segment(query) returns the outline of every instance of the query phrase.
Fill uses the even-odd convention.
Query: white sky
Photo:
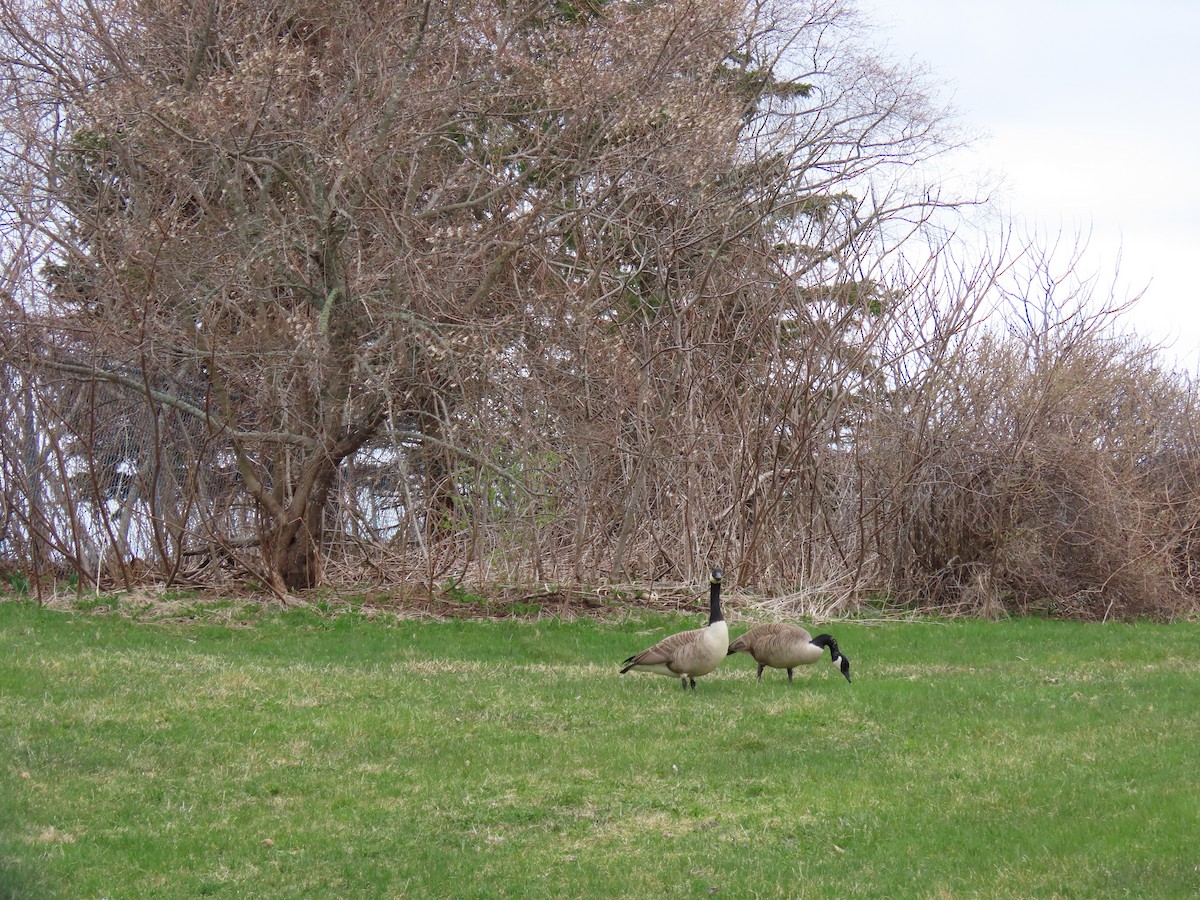
[[[1172,343],[1165,359],[1192,372],[1200,371],[1200,282],[1195,271],[1200,249],[1200,0],[1040,0],[1008,0],[998,3],[963,0],[857,0],[860,11],[877,26],[879,43],[890,57],[926,65],[965,125],[984,134],[957,164],[1003,176],[999,201],[1021,220],[1044,231],[1091,232],[1089,261],[1110,279],[1118,252],[1121,256],[1118,289],[1121,296],[1146,289],[1144,299],[1128,314],[1132,329],[1155,340]]]

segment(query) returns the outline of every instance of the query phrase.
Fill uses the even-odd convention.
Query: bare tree
[[[465,503],[479,519],[519,517],[551,552],[573,544],[574,572],[606,564],[614,575],[650,567],[690,574],[707,551],[739,547],[752,558],[771,506],[804,482],[815,514],[812,456],[835,439],[870,365],[872,337],[892,310],[871,274],[896,240],[942,204],[895,174],[942,147],[942,119],[910,74],[880,66],[856,41],[853,14],[843,2],[513,4],[120,2],[78,10],[68,3],[37,6],[4,2],[7,128],[21,134],[23,174],[8,191],[51,262],[27,273],[12,318],[26,360],[57,376],[117,387],[156,424],[165,410],[203,426],[191,439],[199,466],[233,469],[258,513],[257,544],[280,593],[319,581],[330,506],[344,462],[373,444],[398,447],[422,508],[416,525],[429,543],[453,538]],[[163,432],[148,428],[130,466],[162,489]],[[519,485],[520,506],[472,497],[464,470]],[[236,523],[198,514],[230,546],[246,542]]]

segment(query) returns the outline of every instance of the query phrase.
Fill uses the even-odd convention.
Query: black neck
[[[830,634],[821,634],[812,639],[811,643],[823,648],[828,647],[831,653],[831,657],[835,662],[840,654],[836,640]]]
[[[710,586],[710,624],[723,620],[723,617],[720,604],[720,582],[712,582]]]

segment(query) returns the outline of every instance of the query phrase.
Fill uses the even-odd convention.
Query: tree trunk
[[[256,475],[247,480],[248,486],[275,521],[274,527],[265,535],[262,546],[264,558],[270,562],[273,587],[279,593],[316,587],[322,579],[325,544],[324,522],[331,491],[343,461],[361,448],[377,431],[383,420],[383,407],[378,405],[368,411],[361,423],[344,432],[340,438],[319,451],[307,461],[293,488],[289,502],[284,508],[266,492]],[[249,470],[242,468],[244,479]]]
[[[312,464],[299,484],[287,509],[287,516],[273,534],[271,553],[266,555],[272,560],[272,574],[277,583],[275,587],[290,591],[303,590],[319,585],[323,573],[324,521],[330,490],[337,472],[337,463],[327,457]]]
[[[314,587],[320,583],[323,572],[320,529],[318,524],[323,517],[324,509],[311,502],[304,511],[298,527],[286,529],[291,533],[291,539],[274,549],[274,575],[281,587],[288,591],[302,590]]]

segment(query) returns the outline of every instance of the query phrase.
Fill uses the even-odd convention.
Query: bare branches
[[[0,367],[22,391],[7,414],[26,418],[0,453],[4,498],[21,513],[5,547],[68,568],[128,579],[144,568],[168,578],[252,572],[281,595],[319,582],[327,569],[436,584],[440,578],[690,580],[715,563],[822,613],[875,590],[913,602],[988,594],[995,609],[1039,581],[1003,555],[1019,548],[1057,565],[1071,540],[1002,541],[1046,510],[1160,523],[1163,508],[1109,487],[1170,455],[1190,459],[1181,425],[1165,436],[1141,410],[1164,385],[1144,379],[1132,355],[1113,381],[1096,370],[1106,332],[1063,291],[1062,270],[1008,247],[963,258],[955,233],[978,198],[951,196],[924,164],[961,140],[921,73],[883,61],[843,0],[550,4],[211,2],[69,9],[0,2],[0,63],[13,77],[2,98],[6,307]],[[1190,551],[1130,537],[1131,564],[1108,566],[1095,589],[1111,599],[1165,559],[1183,560]],[[1012,301],[1025,323],[1009,343],[980,324],[988,308]],[[1178,500],[1191,477],[1182,461],[1162,477],[1179,523],[1194,513]],[[1104,411],[1081,412],[1080,383],[1109,385]],[[1096,479],[1082,484],[1054,460],[1092,460]],[[1173,399],[1155,409],[1182,423],[1191,407]]]
[[[224,432],[237,441],[293,444],[299,447],[310,449],[316,445],[315,441],[302,435],[280,432],[273,433],[241,430],[233,427],[207,409],[203,409],[175,395],[148,387],[145,382],[134,377],[98,368],[48,359],[41,359],[38,364],[50,370],[77,375],[87,379],[97,379],[109,382],[139,393],[144,392],[155,402],[187,414],[205,423],[209,428],[218,433]]]

